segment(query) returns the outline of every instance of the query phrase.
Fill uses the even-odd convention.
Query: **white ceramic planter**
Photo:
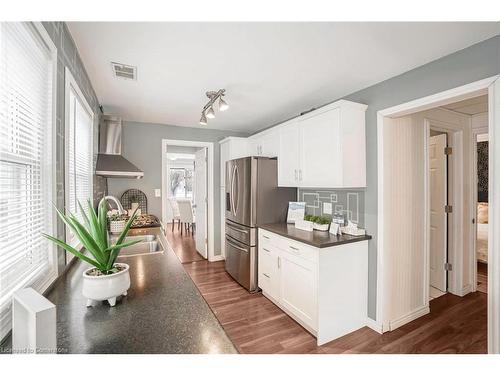
[[[329,229],[329,225],[331,224],[321,224],[313,223],[313,228],[314,230],[323,231],[328,231]]]
[[[129,265],[124,263],[115,263],[115,265],[125,267],[122,271],[110,275],[92,276],[87,275],[87,272],[93,268],[88,269],[83,272],[83,294],[87,299],[87,307],[93,306],[94,302],[107,300],[111,306],[115,306],[117,297],[121,295],[125,296],[130,285]]]

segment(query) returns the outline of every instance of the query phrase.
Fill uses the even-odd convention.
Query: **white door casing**
[[[447,215],[445,211],[445,206],[447,203],[447,183],[446,156],[444,152],[446,145],[446,134],[435,135],[429,138],[429,162],[430,218],[430,285],[446,293],[446,274],[445,265],[447,258]]]
[[[196,224],[195,237],[196,249],[206,260],[207,256],[207,200],[207,187],[206,148],[203,148],[195,153],[195,159],[195,203],[195,216]]]

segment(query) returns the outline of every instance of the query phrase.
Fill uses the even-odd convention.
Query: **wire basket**
[[[118,234],[122,232],[124,230],[126,223],[126,221],[124,220],[120,220],[116,221],[111,221],[109,222],[110,228],[110,232],[114,234]]]
[[[142,214],[147,214],[147,198],[145,194],[141,190],[137,189],[127,189],[122,195],[120,199],[122,205],[124,209],[128,210],[132,209],[132,203],[137,203],[140,210]]]

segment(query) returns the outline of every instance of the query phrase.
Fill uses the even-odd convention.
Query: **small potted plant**
[[[57,213],[61,219],[80,241],[91,256],[88,256],[66,243],[48,234],[43,234],[44,237],[52,241],[81,260],[93,266],[83,272],[83,294],[87,299],[87,307],[92,306],[94,302],[107,300],[111,306],[115,306],[117,296],[126,295],[130,286],[129,265],[124,263],[117,263],[116,260],[122,248],[136,244],[142,240],[137,240],[126,242],[124,240],[136,215],[135,211],[128,220],[123,230],[114,244],[109,242],[109,238],[107,230],[107,220],[108,202],[103,199],[99,204],[97,214],[89,199],[88,204],[88,216],[78,201],[82,223],[73,213],[63,214],[56,208]]]
[[[109,228],[111,233],[113,234],[117,234],[122,232],[125,227],[126,223],[126,218],[124,215],[117,214],[113,214],[108,217],[109,222]]]
[[[315,216],[312,221],[313,221],[313,228],[314,230],[323,231],[328,231],[330,226],[331,220],[329,217],[325,217]]]

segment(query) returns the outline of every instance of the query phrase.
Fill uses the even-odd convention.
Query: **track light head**
[[[220,96],[219,101],[219,109],[220,111],[224,111],[228,109],[229,107],[229,106],[226,101],[223,100],[222,96]]]
[[[206,116],[204,112],[202,112],[201,117],[199,123],[202,125],[207,125],[207,120]]]
[[[215,114],[214,110],[212,106],[210,106],[206,113],[206,117],[211,119],[215,118]]]

